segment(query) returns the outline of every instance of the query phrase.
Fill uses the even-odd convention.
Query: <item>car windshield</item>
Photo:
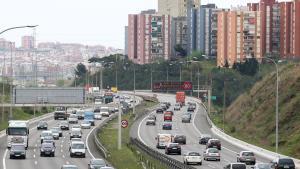
[[[76,135],[81,135],[81,132],[76,130],[71,132],[73,133],[71,134]]]
[[[232,164],[232,169],[246,169],[246,165],[244,164]]]
[[[78,117],[74,114],[72,114],[68,117],[71,118],[76,118]]]
[[[170,144],[169,147],[177,147],[179,145],[177,144]]]
[[[56,134],[60,132],[56,129],[51,129],[52,133],[55,133]]]
[[[200,153],[196,152],[191,152],[187,154],[190,156],[200,156]]]
[[[42,148],[53,148],[53,144],[49,143],[43,143],[42,146]]]
[[[64,167],[61,169],[78,169],[78,167],[73,166],[75,167],[71,166],[69,167]]]
[[[90,122],[88,121],[82,121],[82,124],[90,124]]]
[[[219,144],[221,142],[218,140],[211,140],[210,142],[213,144]]]
[[[104,166],[106,165],[104,160],[100,159],[96,159],[98,160],[92,160],[91,164],[95,165],[99,165]]]
[[[48,136],[52,136],[52,133],[48,132],[42,132],[41,135],[43,137]]]
[[[78,125],[73,125],[72,128],[80,128],[80,126]]]
[[[74,149],[84,149],[84,144],[73,144],[72,147]]]
[[[11,148],[11,150],[15,150],[20,151],[25,150],[25,146],[21,145],[12,145]]]
[[[39,122],[39,125],[46,125],[47,123],[43,121]]]
[[[244,152],[243,151],[242,156],[254,156],[254,153],[252,152]]]
[[[218,150],[214,148],[213,149],[209,149],[208,152],[209,153],[218,153]]]
[[[279,159],[279,164],[283,164],[294,165],[294,163],[292,159]]]
[[[11,127],[7,129],[8,136],[9,135],[13,135],[26,136],[28,131],[27,132],[27,128],[13,128]]]

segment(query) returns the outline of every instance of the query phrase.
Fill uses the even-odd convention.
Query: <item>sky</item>
[[[138,13],[142,10],[151,9],[157,9],[157,0],[1,0],[0,17],[0,31],[13,26],[32,25],[39,25],[36,29],[36,43],[43,42],[81,43],[87,45],[101,45],[124,49],[124,27],[127,23],[128,14],[134,14]],[[4,38],[8,40],[16,42],[16,45],[19,46],[21,41],[21,37],[25,35],[32,35],[34,30],[26,28],[10,31],[0,35],[0,38]],[[235,6],[243,4],[244,6],[248,2],[258,2],[258,0],[202,0],[202,4],[212,3],[216,3],[219,8],[228,8],[232,5]]]

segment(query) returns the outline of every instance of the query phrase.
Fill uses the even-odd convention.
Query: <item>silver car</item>
[[[220,156],[219,150],[215,148],[209,148],[205,150],[204,153],[203,158],[204,156],[204,160],[208,161],[209,160],[213,160],[220,161],[221,157]]]

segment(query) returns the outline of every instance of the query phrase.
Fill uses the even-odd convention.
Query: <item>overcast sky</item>
[[[124,26],[127,25],[127,17],[129,13],[137,13],[142,10],[151,9],[157,9],[157,0],[1,0],[0,17],[0,31],[8,27],[35,24],[39,25],[36,31],[37,42],[43,42],[47,41],[54,42],[71,42],[92,45],[100,44],[117,48],[124,48]],[[202,4],[211,3],[216,3],[218,7],[228,8],[232,5],[235,6],[243,4],[245,5],[248,2],[258,2],[258,0],[202,0]],[[4,38],[15,42],[20,45],[21,36],[26,35],[31,35],[33,31],[31,29],[21,30],[19,29],[0,35],[0,38]]]

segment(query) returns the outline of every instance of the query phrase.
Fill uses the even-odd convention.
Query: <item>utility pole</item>
[[[222,119],[223,123],[223,132],[225,132],[225,117],[226,103],[226,80],[224,77],[224,84],[223,82],[224,86],[223,92],[224,91],[223,97],[224,95],[223,102],[223,121]]]
[[[198,85],[197,83],[198,89],[197,87],[198,91],[198,99],[200,95],[199,89],[200,91],[199,82],[199,78],[200,74],[199,69],[198,67],[197,77],[197,81]]]
[[[136,92],[135,94],[135,89],[136,85],[135,87],[136,84],[135,79],[136,81],[135,70],[135,63],[134,65],[134,94],[133,107],[133,115],[135,115],[135,107],[136,103],[135,105],[136,101],[135,98]]]
[[[120,105],[121,103],[120,102],[120,98],[119,96],[119,100],[118,107],[119,111],[118,114],[119,112],[118,117],[118,150],[121,150],[122,148],[122,139],[121,141],[122,137],[122,133],[121,135],[122,130],[121,132],[122,128],[121,127],[121,120],[122,116],[121,118],[122,110]]]
[[[193,84],[193,74],[192,65],[191,68],[191,74],[189,75],[191,75],[190,79],[192,84]],[[193,90],[192,88],[191,95],[192,97],[193,95]]]
[[[5,101],[5,83],[4,85],[5,77],[6,69],[5,58],[6,58],[4,54],[3,70],[2,73],[2,122],[4,121],[5,113],[4,103]]]

